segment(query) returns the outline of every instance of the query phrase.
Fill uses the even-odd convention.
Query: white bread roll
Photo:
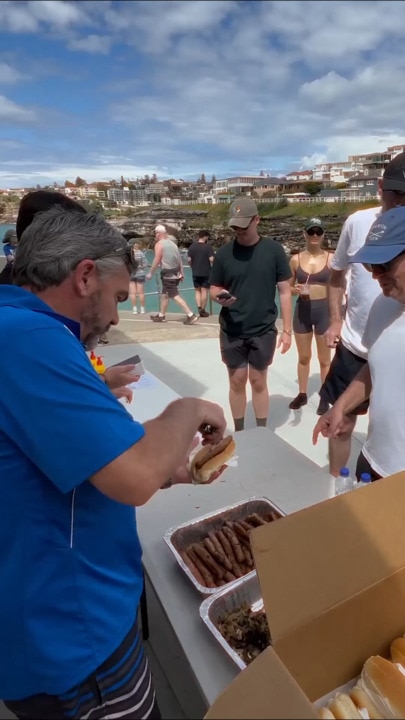
[[[328,708],[333,714],[336,720],[355,720],[359,719],[362,720],[362,717],[354,703],[348,695],[344,693],[337,693],[333,699],[328,704]]]
[[[323,707],[319,709],[319,717],[323,720],[336,720],[334,715],[333,714],[327,707]]]
[[[376,707],[369,696],[367,694],[358,684],[349,693],[351,698],[359,710],[367,710],[370,720],[383,720],[383,716],[379,713]]]
[[[392,661],[399,664],[405,666],[405,637],[401,637],[394,640],[391,644],[390,649]]]
[[[363,668],[359,685],[370,697],[381,716],[387,720],[405,718],[405,677],[393,663],[379,656],[372,656],[366,662]]]
[[[229,461],[235,453],[236,447],[233,437],[229,435],[221,440],[220,442],[214,445],[205,445],[194,457],[191,462],[191,473],[193,480],[196,484],[203,484],[209,482],[213,474]]]

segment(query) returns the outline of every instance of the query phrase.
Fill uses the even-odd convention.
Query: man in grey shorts
[[[276,346],[277,332],[275,325],[277,317],[275,297],[278,288],[283,326],[278,344],[283,354],[291,347],[291,327],[292,317],[290,277],[291,272],[286,254],[281,244],[269,238],[259,236],[257,229],[260,219],[255,203],[247,197],[240,197],[231,204],[229,225],[235,232],[235,239],[220,248],[215,256],[210,277],[210,291],[212,300],[218,302],[222,307],[219,319],[221,329],[220,334],[221,357],[228,370],[230,387],[229,398],[236,431],[243,430],[246,407],[246,389],[248,378],[252,389],[252,401],[257,426],[266,426],[268,413],[269,397],[267,382],[268,367],[272,362]]]
[[[183,267],[180,252],[177,245],[169,236],[164,225],[159,224],[155,228],[155,256],[150,271],[146,277],[147,279],[151,278],[159,266],[161,269],[162,292],[159,313],[151,315],[151,321],[161,323],[166,322],[166,312],[170,299],[174,300],[186,313],[186,317],[182,324],[189,325],[194,324],[199,318],[195,315],[180,294],[178,287],[183,278]]]

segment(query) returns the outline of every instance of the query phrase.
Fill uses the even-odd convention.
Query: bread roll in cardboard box
[[[327,500],[252,531],[252,546],[273,644],[253,661],[217,699],[206,715],[207,720],[294,718],[319,718],[313,702],[358,677],[366,660],[374,654],[389,658],[390,642],[405,633],[405,471],[374,483],[370,486]]]

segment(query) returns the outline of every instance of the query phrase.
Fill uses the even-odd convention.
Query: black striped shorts
[[[43,694],[35,695],[19,701],[4,701],[6,705],[18,718],[52,720],[66,718],[70,720],[96,720],[100,719],[123,720],[136,720],[143,719],[160,720],[161,716],[156,700],[151,674],[138,628],[136,623],[117,650],[91,675],[84,681],[64,694],[57,696]]]

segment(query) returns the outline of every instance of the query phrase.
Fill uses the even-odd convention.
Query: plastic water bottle
[[[360,479],[356,486],[357,488],[364,487],[368,486],[371,482],[371,475],[368,473],[362,473],[360,477]]]
[[[350,470],[346,467],[341,468],[339,476],[335,479],[335,495],[339,495],[351,491],[354,487],[354,482],[350,475]]]

